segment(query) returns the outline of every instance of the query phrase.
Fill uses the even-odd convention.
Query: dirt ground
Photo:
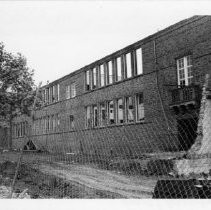
[[[29,195],[33,198],[151,198],[155,186],[157,181],[155,178],[135,175],[126,175],[119,172],[101,169],[91,165],[80,164],[61,161],[57,158],[57,160],[52,160],[52,156],[39,154],[27,153],[23,155],[22,164],[20,168],[20,172],[18,178],[15,188],[17,192],[22,191],[27,188]],[[0,154],[0,160],[1,168],[0,173],[2,177],[1,180],[1,185],[10,185],[11,183],[18,158],[18,153],[7,152]]]

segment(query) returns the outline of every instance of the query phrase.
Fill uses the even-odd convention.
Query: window
[[[105,86],[105,71],[103,63],[101,66],[100,64],[100,71],[99,69],[100,73],[100,79],[99,77],[100,81],[100,85],[101,87]]]
[[[187,86],[193,83],[193,79],[192,64],[192,59],[190,55],[188,56],[186,56],[177,60],[177,67],[178,81],[178,85],[181,86]]]
[[[89,69],[87,72],[86,70],[86,89],[87,91],[90,90],[90,75],[89,71],[90,73]]]
[[[18,122],[17,127],[17,137],[20,137],[20,124]]]
[[[58,114],[55,115],[56,127],[56,131],[59,131],[60,129],[60,115]]]
[[[92,107],[88,106],[86,108],[86,128],[91,128],[91,108]]]
[[[48,105],[49,102],[49,88],[47,88],[46,91],[46,101]]]
[[[92,86],[94,90],[97,86],[97,70],[95,67],[92,72],[93,72],[93,86]]]
[[[108,64],[108,83],[111,84],[113,83],[113,74],[112,61],[109,61]]]
[[[76,84],[74,83],[72,84],[71,85],[71,98],[77,97],[76,96]]]
[[[136,61],[137,75],[143,74],[143,69],[142,54],[142,48],[140,48],[136,50]]]
[[[117,65],[117,74],[116,81],[121,81],[122,79],[122,68],[121,57],[119,57],[116,59]]]
[[[105,126],[106,124],[106,108],[105,103],[101,103],[100,106],[100,126]]]
[[[49,87],[49,102],[52,103],[53,102],[52,98],[53,100],[53,88],[51,87]]]
[[[75,116],[71,115],[69,117],[69,128],[72,129],[74,128],[74,117]]]
[[[53,86],[52,89],[52,102],[55,102],[55,86]]]
[[[134,111],[133,98],[131,97],[126,97],[126,121],[129,122],[134,122]]]
[[[70,85],[67,85],[66,88],[66,99],[69,99],[70,97]]]
[[[98,112],[97,105],[93,105],[93,123],[94,127],[97,127],[98,125]]]
[[[53,121],[54,119],[54,115],[51,115],[50,118],[50,131],[53,131],[54,129]]]
[[[124,114],[123,107],[123,99],[118,99],[117,102],[117,122],[118,124],[122,124],[123,122],[123,112]]]
[[[144,120],[144,105],[143,98],[143,94],[141,93],[142,94],[137,94],[136,97],[136,109],[137,115],[136,113],[137,119],[135,120],[139,121]]]
[[[49,132],[50,128],[50,116],[47,116],[46,119],[46,133]]]
[[[60,98],[60,86],[61,85],[57,84],[57,99],[59,102]]]
[[[42,100],[44,104],[45,102],[45,90],[46,89],[42,90]]]
[[[127,53],[126,56],[126,78],[130,78],[132,75],[132,68],[131,57],[131,53]]]
[[[114,124],[115,123],[114,116],[114,101],[113,100],[109,102],[108,103],[108,123],[110,124]]]

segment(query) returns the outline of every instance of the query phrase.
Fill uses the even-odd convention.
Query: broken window
[[[114,112],[114,101],[112,100],[113,101],[109,101],[108,104],[108,119],[109,117],[108,122],[110,124],[114,124],[115,123]]]
[[[178,85],[181,86],[187,86],[193,83],[193,79],[192,64],[192,58],[189,54],[189,56],[186,56],[177,60],[177,67],[178,81]]]
[[[131,57],[131,53],[127,53],[125,57],[126,57],[126,78],[130,78],[132,75],[132,68]]]
[[[124,112],[123,107],[123,99],[118,99],[117,102],[117,123],[122,124],[123,122],[123,116]]]
[[[116,81],[121,81],[122,79],[122,66],[121,57],[119,57],[116,59],[117,65],[117,72]]]
[[[105,126],[106,124],[106,107],[105,103],[101,103],[100,106],[100,126]]]
[[[98,112],[97,105],[93,105],[93,126],[96,127],[98,126]]]
[[[91,108],[92,107],[88,106],[86,108],[86,128],[91,128],[92,127],[91,116]]]
[[[131,97],[126,97],[126,121],[129,122],[134,122],[134,107],[133,98]]]
[[[76,96],[76,84],[74,83],[72,84],[71,85],[71,98],[77,97]]]
[[[136,50],[136,61],[137,75],[143,74],[143,69],[142,54],[142,48],[140,48]]]
[[[100,70],[99,68],[100,75],[99,80],[100,78],[100,85],[101,87],[105,86],[105,69],[103,64],[101,65],[100,66]]]
[[[136,97],[136,113],[137,111],[136,117],[137,115],[136,119],[137,121],[141,121],[144,120],[144,114],[145,116],[144,109],[143,94],[141,93],[139,94],[137,94]]]

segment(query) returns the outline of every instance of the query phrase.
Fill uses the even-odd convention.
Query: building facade
[[[211,67],[211,16],[194,16],[173,25],[90,64],[41,88],[41,92],[43,100],[43,108],[36,110],[32,119],[22,116],[15,119],[13,123],[13,134],[12,142],[13,148],[20,148],[24,143],[24,137],[27,132],[27,125],[32,123],[32,129],[29,137],[36,147],[59,153],[80,153],[104,155],[131,156],[136,156],[147,153],[188,150],[195,143],[198,115],[200,105],[201,89],[206,74]]]

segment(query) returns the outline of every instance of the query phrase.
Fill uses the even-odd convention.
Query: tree
[[[12,120],[17,116],[23,114],[30,115],[30,108],[33,103],[35,95],[35,89],[36,87],[34,83],[33,77],[34,71],[27,66],[27,61],[25,57],[19,53],[15,55],[6,51],[3,43],[0,43],[0,119],[7,123],[10,129],[9,135],[10,134],[8,146],[11,148],[12,140]]]

